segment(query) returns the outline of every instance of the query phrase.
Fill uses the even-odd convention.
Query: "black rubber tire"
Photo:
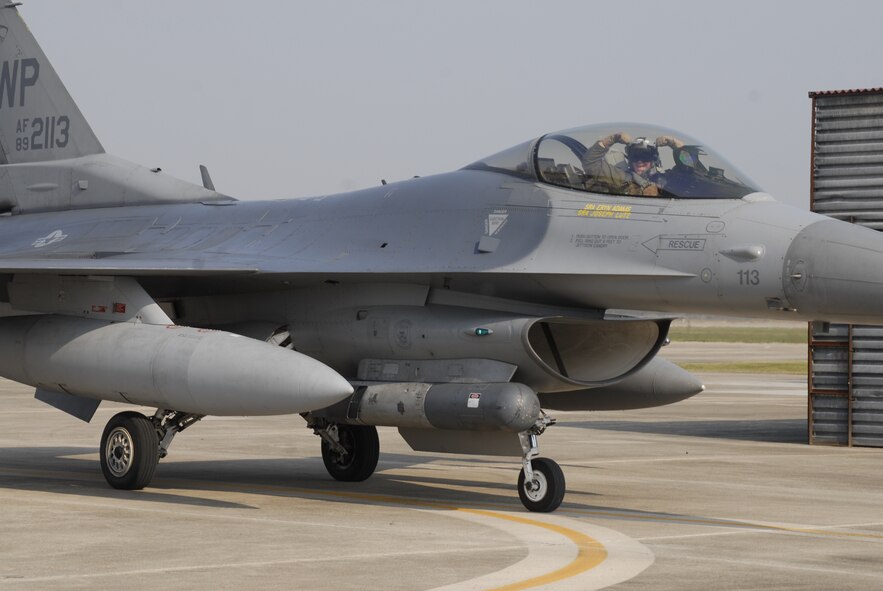
[[[340,424],[337,426],[339,442],[349,453],[343,457],[333,451],[330,445],[323,438],[321,448],[323,461],[328,472],[336,480],[348,482],[357,482],[364,481],[372,475],[377,465],[379,457],[379,440],[376,428],[372,426],[365,426]]]
[[[526,491],[524,470],[519,471],[518,486],[518,491],[521,502],[531,512],[551,512],[558,508],[563,500],[566,488],[565,477],[559,465],[553,460],[546,458],[536,458],[531,461],[531,467],[539,484],[538,490]]]
[[[137,412],[127,411],[115,415],[107,424],[102,435],[99,453],[102,472],[106,480],[111,487],[124,490],[139,490],[150,484],[159,460],[159,439],[157,431],[152,422],[145,416]]]

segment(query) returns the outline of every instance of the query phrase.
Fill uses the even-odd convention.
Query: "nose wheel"
[[[563,499],[566,486],[563,472],[558,464],[553,460],[546,458],[536,458],[531,461],[531,474],[529,478],[524,470],[520,471],[518,479],[518,491],[521,502],[530,512],[551,512],[559,507]]]
[[[548,426],[554,424],[554,419],[549,418],[544,415],[531,430],[519,434],[524,452],[522,470],[519,474],[517,486],[519,497],[524,507],[533,512],[551,512],[557,509],[563,500],[566,488],[565,477],[560,467],[555,461],[548,458],[538,458],[538,437]]]

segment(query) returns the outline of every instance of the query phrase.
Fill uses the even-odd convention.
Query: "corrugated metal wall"
[[[851,421],[851,445],[883,447],[883,327],[853,326]]]
[[[809,410],[809,443],[816,444],[848,445],[850,429],[850,402],[851,330],[848,325],[810,324],[810,342]]]
[[[813,125],[811,207],[813,211],[883,231],[883,88],[861,91],[842,91],[810,93],[813,103]],[[817,324],[811,326],[809,338],[809,441],[814,444],[853,445],[883,447],[883,327]]]
[[[814,109],[814,132],[812,174],[813,178],[812,205],[813,211],[848,221],[852,221],[878,230],[883,229],[883,92],[868,92],[860,94],[817,94],[813,97]]]

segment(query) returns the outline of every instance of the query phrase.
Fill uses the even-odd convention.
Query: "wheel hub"
[[[105,454],[108,468],[115,477],[123,477],[130,469],[132,464],[133,452],[133,443],[132,436],[126,428],[118,427],[112,431],[108,439]]]
[[[547,493],[548,485],[545,475],[542,472],[534,471],[534,480],[526,481],[524,487],[526,495],[531,501],[539,501],[543,499]]]

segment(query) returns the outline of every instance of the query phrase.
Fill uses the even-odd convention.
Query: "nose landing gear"
[[[538,436],[544,431],[547,426],[554,424],[554,419],[549,418],[544,415],[531,430],[519,434],[524,452],[523,459],[523,467],[519,474],[517,486],[519,497],[522,503],[530,512],[551,512],[559,507],[565,494],[566,486],[564,474],[560,467],[555,461],[548,458],[538,458]]]

